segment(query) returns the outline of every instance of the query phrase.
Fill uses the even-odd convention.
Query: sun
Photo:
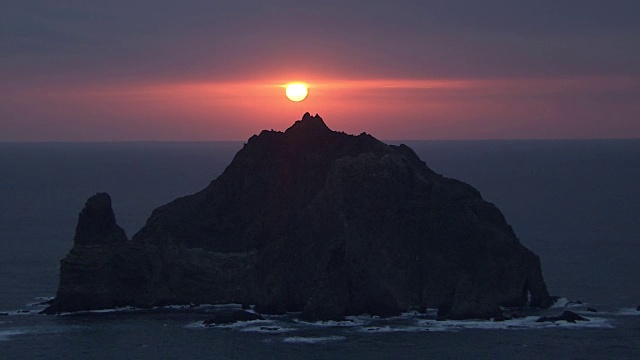
[[[301,83],[291,83],[286,86],[286,95],[288,99],[295,102],[299,102],[305,99],[308,95],[308,88],[305,84]]]

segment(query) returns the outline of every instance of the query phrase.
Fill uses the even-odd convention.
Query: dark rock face
[[[477,317],[490,318],[499,318],[503,316],[496,298],[491,298],[493,294],[484,292],[483,289],[478,289],[471,279],[469,275],[463,273],[458,280],[454,290],[454,295],[452,301],[441,304],[437,311],[440,318],[457,319],[464,319]]]
[[[106,193],[98,193],[88,199],[84,208],[79,215],[74,242],[75,244],[84,245],[100,245],[127,241],[125,231],[117,225],[112,208],[110,196]]]
[[[264,320],[264,318],[258,314],[242,310],[238,310],[231,312],[222,312],[215,315],[209,319],[203,321],[203,324],[207,326],[218,325],[230,324],[241,321]]]
[[[552,303],[542,277],[539,258],[520,244],[512,229],[495,206],[483,200],[478,191],[466,184],[437,174],[427,167],[408,146],[387,145],[364,133],[357,136],[331,131],[319,117],[307,114],[284,132],[266,131],[250,138],[223,173],[201,192],[180,198],[153,211],[145,226],[129,241],[89,241],[100,246],[75,247],[62,263],[60,284],[56,299],[48,311],[55,312],[126,305],[143,306],[197,303],[230,303],[253,304],[259,313],[283,313],[287,311],[302,311],[302,318],[308,320],[340,319],[347,315],[365,313],[389,317],[414,308],[438,307],[442,318],[490,318],[500,315],[500,306],[523,306],[546,307]],[[92,225],[81,216],[82,234],[93,234]]]
[[[564,311],[561,315],[557,316],[542,317],[536,320],[536,322],[545,322],[566,321],[571,323],[575,323],[577,321],[589,321],[589,319],[583,317],[571,311]]]

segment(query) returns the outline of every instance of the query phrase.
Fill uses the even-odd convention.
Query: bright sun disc
[[[286,95],[289,100],[296,102],[302,101],[307,97],[308,93],[308,89],[306,85],[301,83],[294,83],[286,85]]]

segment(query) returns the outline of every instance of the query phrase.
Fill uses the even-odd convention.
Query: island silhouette
[[[405,311],[438,308],[438,316],[446,319],[499,318],[505,307],[549,307],[552,302],[544,282],[539,257],[523,246],[498,208],[483,199],[478,191],[468,184],[436,174],[406,145],[388,145],[365,133],[356,136],[330,130],[320,116],[307,113],[284,132],[267,130],[251,137],[220,176],[201,191],[177,199],[154,210],[142,229],[129,240],[116,222],[109,195],[101,192],[89,198],[79,217],[73,248],[61,262],[59,288],[45,314],[131,306],[146,307],[180,304],[209,304],[240,303],[266,315],[299,312],[302,320],[333,320],[364,313],[389,317]]]

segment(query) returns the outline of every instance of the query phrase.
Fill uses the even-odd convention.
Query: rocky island
[[[200,192],[179,198],[154,210],[142,229],[129,240],[116,222],[109,195],[103,192],[90,197],[79,216],[73,248],[61,263],[59,288],[46,314],[126,306],[147,307],[173,304],[204,304],[239,303],[254,306],[256,312],[266,314],[300,312],[304,320],[326,320],[364,313],[386,317],[415,309],[438,308],[440,317],[454,319],[500,317],[502,307],[546,307],[551,304],[538,257],[522,245],[500,211],[470,185],[436,174],[406,145],[388,145],[365,133],[356,136],[330,130],[319,116],[307,114],[285,131],[265,131],[251,137],[221,175]]]

